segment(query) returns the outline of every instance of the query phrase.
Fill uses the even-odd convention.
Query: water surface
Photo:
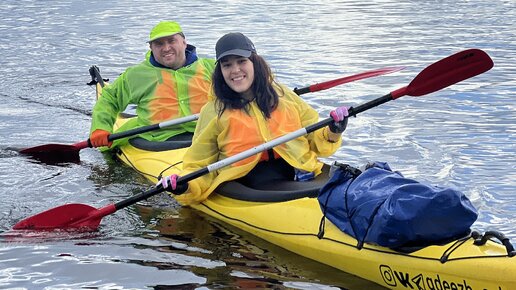
[[[88,67],[98,64],[104,77],[114,79],[127,67],[141,61],[146,53],[148,32],[159,20],[169,19],[181,22],[189,43],[196,45],[200,56],[214,57],[214,44],[219,37],[230,31],[242,31],[253,40],[260,54],[266,57],[280,81],[294,88],[387,66],[407,66],[402,72],[348,84],[329,90],[302,96],[325,117],[334,106],[360,104],[406,85],[426,66],[453,53],[470,48],[482,48],[493,58],[496,67],[486,73],[424,97],[405,97],[370,110],[352,119],[344,135],[344,146],[327,161],[338,160],[359,166],[372,160],[385,161],[409,177],[437,185],[457,187],[467,195],[480,212],[473,229],[481,231],[497,229],[516,241],[516,151],[516,118],[514,97],[516,90],[516,6],[514,1],[322,1],[197,1],[28,1],[5,0],[0,7],[0,73],[2,77],[0,84],[0,197],[0,288],[43,289],[87,288],[91,289],[200,288],[383,289],[372,283],[300,257],[231,227],[179,206],[164,194],[104,218],[98,232],[86,234],[8,232],[17,221],[53,207],[70,203],[82,203],[97,207],[119,201],[150,188],[146,180],[110,157],[92,149],[81,150],[81,163],[48,165],[17,154],[16,149],[50,143],[70,144],[87,138],[94,101],[94,89],[85,85],[89,80]]]

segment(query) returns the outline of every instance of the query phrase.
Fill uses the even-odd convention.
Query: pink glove
[[[344,106],[335,109],[330,112],[330,116],[333,118],[334,122],[329,125],[330,130],[334,133],[343,133],[347,126],[349,113],[348,111],[348,107]]]
[[[348,107],[344,106],[343,106],[335,109],[330,112],[330,116],[334,119],[335,122],[339,122],[343,121],[346,116],[347,118],[349,114],[348,109]]]
[[[184,183],[178,184],[177,180],[181,177],[180,176],[176,174],[172,174],[172,175],[164,177],[158,181],[157,185],[161,185],[164,189],[172,193],[177,194],[181,194],[185,192],[188,188],[188,183]]]

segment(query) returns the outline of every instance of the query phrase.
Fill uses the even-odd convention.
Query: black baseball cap
[[[237,32],[235,33],[230,33],[226,34],[219,39],[216,44],[216,60],[218,61],[222,58],[229,55],[235,55],[245,57],[250,57],[252,52],[256,53],[255,47],[251,40],[242,33]]]

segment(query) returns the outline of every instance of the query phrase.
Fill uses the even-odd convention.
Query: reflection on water
[[[240,288],[275,289],[291,288],[300,289],[340,289],[350,287],[359,281],[361,286],[370,289],[384,289],[375,284],[363,281],[334,269],[292,254],[233,228],[227,228],[202,216],[195,212],[185,208],[161,210],[144,206],[137,206],[137,211],[143,220],[154,225],[132,236],[110,238],[101,230],[97,233],[79,233],[56,231],[35,233],[20,231],[12,233],[4,233],[0,237],[6,247],[0,249],[1,260],[10,265],[0,272],[0,285],[16,285],[30,288],[35,285],[51,285],[56,288],[74,288],[89,287],[105,289],[119,285],[129,288],[144,285],[159,287],[178,287],[178,289],[193,289],[202,285],[212,288],[227,287],[234,289]],[[80,277],[80,283],[70,283],[70,277]],[[306,281],[306,276],[320,277],[310,282]]]
[[[160,240],[166,240],[177,241],[174,250],[180,249],[190,251],[190,255],[200,256],[223,262],[228,267],[207,273],[202,268],[198,269],[207,276],[210,286],[220,286],[227,285],[228,281],[232,281],[232,287],[245,289],[252,287],[263,289],[282,287],[292,287],[298,289],[332,289],[328,285],[346,288],[350,287],[357,281],[369,289],[384,289],[376,285],[359,279],[330,267],[322,265],[279,248],[264,241],[230,226],[226,226],[213,219],[188,208],[180,208],[178,212],[163,211],[146,207],[138,207],[142,218],[150,220],[157,218],[154,229],[158,231]],[[307,283],[304,279],[307,275],[317,277],[317,283]]]
[[[0,72],[3,80],[0,84],[0,198],[0,288],[27,288],[168,289],[223,288],[330,289],[334,288],[377,289],[381,287],[285,251],[253,236],[181,207],[165,194],[104,217],[98,231],[90,234],[10,232],[11,227],[22,219],[58,205],[80,203],[99,208],[142,192],[151,186],[145,179],[107,155],[92,149],[80,150],[80,161],[54,164],[18,154],[18,149],[53,143],[70,144],[87,139],[96,90],[85,84],[91,80],[88,70],[91,65],[98,65],[104,77],[114,80],[127,66],[141,62],[147,49],[148,31],[160,18],[178,20],[182,25],[189,43],[196,45],[200,56],[213,57],[215,40],[228,31],[241,31],[247,34],[270,63],[278,79],[291,88],[305,86],[382,67],[407,66],[401,72],[351,83],[320,92],[302,95],[324,118],[334,106],[361,104],[407,85],[426,66],[457,51],[469,48],[483,48],[493,59],[496,65],[491,71],[424,97],[405,97],[368,111],[351,120],[344,136],[344,145],[332,159],[359,166],[374,160],[387,162],[406,176],[434,184],[457,187],[473,201],[480,213],[475,230],[500,230],[516,241],[515,155],[516,109],[513,101],[516,85],[515,1],[453,1],[448,3],[416,1],[285,1],[274,3],[258,0],[249,5],[249,1],[181,1],[176,6],[167,1],[21,1],[5,0],[0,7]]]

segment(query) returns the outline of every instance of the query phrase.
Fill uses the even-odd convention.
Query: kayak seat
[[[163,151],[178,149],[188,147],[191,145],[192,141],[193,133],[187,132],[188,133],[183,133],[172,137],[163,142],[149,141],[140,137],[136,137],[129,140],[129,142],[133,147],[144,150],[156,152]]]
[[[302,181],[304,182],[290,180],[278,181],[271,183],[264,183],[252,188],[237,181],[231,181],[221,184],[216,190],[217,193],[223,196],[243,201],[260,202],[279,202],[292,200],[306,197],[315,198],[317,197],[321,188],[326,184],[329,179],[329,165],[323,165],[323,172],[314,179],[310,181]]]

